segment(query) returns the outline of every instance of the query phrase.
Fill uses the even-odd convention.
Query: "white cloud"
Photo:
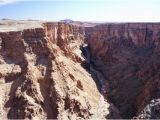
[[[6,5],[7,4],[15,3],[15,2],[24,2],[24,1],[59,1],[59,0],[0,0],[0,5]],[[60,1],[65,1],[65,0],[60,0]],[[67,0],[66,0],[67,1]],[[71,1],[72,1],[72,0]]]
[[[0,5],[4,5],[13,3],[18,2],[31,1],[46,1],[44,0],[0,0]],[[49,0],[51,1],[53,0]]]
[[[17,0],[0,0],[0,5],[4,5],[12,3],[19,1]]]

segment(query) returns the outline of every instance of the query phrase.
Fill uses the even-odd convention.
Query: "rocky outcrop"
[[[47,35],[49,39],[53,43],[57,45],[63,50],[63,54],[65,54],[65,56],[72,58],[73,61],[80,62],[80,58],[79,57],[81,56],[76,55],[76,52],[73,51],[80,46],[83,42],[84,36],[85,32],[83,27],[80,27],[69,24],[61,23],[44,23],[45,30]],[[74,54],[72,54],[73,52]]]
[[[0,91],[1,95],[0,102],[0,118],[5,119],[7,118],[12,119],[69,119],[103,119],[108,116],[114,116],[109,114],[112,107],[104,98],[99,92],[95,83],[91,75],[80,65],[84,60],[79,49],[83,42],[83,37],[84,32],[83,28],[79,28],[75,26],[62,23],[43,23],[44,28],[36,28],[26,29],[18,31],[8,31],[0,33]],[[112,114],[115,112],[113,110]]]
[[[159,70],[160,64],[159,60],[160,44],[160,23],[133,23],[103,24],[84,28],[83,25],[79,26],[62,22],[57,23],[49,22],[44,23],[39,21],[35,26],[33,20],[30,28],[28,21],[22,21],[18,24],[17,20],[11,24],[10,28],[5,29],[5,21],[3,24],[3,29],[0,29],[0,95],[0,118],[3,119],[9,118],[10,119],[83,119],[136,118],[159,118],[160,110],[159,94],[160,78]],[[20,27],[17,27],[21,24],[24,24]],[[16,26],[15,28],[13,27],[16,22]]]
[[[103,73],[105,79],[105,83],[109,86],[109,92],[107,92],[107,95],[110,99],[120,111],[123,118],[131,118],[134,116],[139,116],[136,118],[160,118],[156,116],[160,111],[159,107],[159,102],[152,102],[158,100],[159,90],[159,66],[160,64],[159,59],[159,55],[160,23],[125,23],[123,24],[109,24],[99,25],[95,27],[86,28],[86,43],[88,44],[89,50],[91,54],[91,62],[96,68],[98,70]]]

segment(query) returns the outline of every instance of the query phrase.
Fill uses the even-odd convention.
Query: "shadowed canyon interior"
[[[160,118],[160,35],[160,23],[110,23],[87,26],[84,24],[78,25],[69,24],[62,22],[32,22],[16,21],[0,24],[1,29],[0,30],[0,95],[0,118],[3,119],[9,118],[10,119],[51,119],[55,118],[60,119],[100,119],[137,118],[153,118],[151,119]],[[7,30],[4,26],[7,24]]]

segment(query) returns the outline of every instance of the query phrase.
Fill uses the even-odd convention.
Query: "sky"
[[[105,22],[160,22],[160,0],[0,0],[0,19],[6,18],[7,19],[15,19],[20,20],[29,19],[44,20],[48,20],[57,21],[65,19],[69,19],[81,21]]]

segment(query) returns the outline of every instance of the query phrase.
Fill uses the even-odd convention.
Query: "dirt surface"
[[[30,20],[20,20],[22,21],[14,20],[0,20],[0,32],[15,31],[20,31],[26,29],[38,28],[42,27],[42,23],[45,21],[32,20],[28,21]]]

